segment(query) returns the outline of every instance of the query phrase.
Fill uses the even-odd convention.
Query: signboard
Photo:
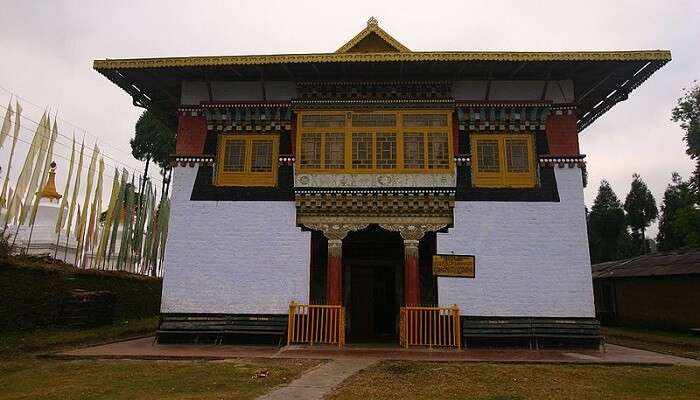
[[[475,278],[475,256],[471,255],[438,254],[433,256],[433,275],[439,277],[450,277]]]

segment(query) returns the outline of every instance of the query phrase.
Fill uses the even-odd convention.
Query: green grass
[[[0,358],[20,357],[30,353],[63,349],[65,348],[104,342],[136,336],[154,333],[158,324],[158,317],[117,322],[113,325],[81,330],[71,329],[46,329],[5,333],[0,333]]]
[[[459,400],[596,399],[634,400],[643,399],[700,399],[700,367],[658,367],[630,366],[572,365],[477,364],[418,362],[383,362],[351,377],[329,397],[336,400],[357,399],[396,399],[409,398],[414,399]]]
[[[167,399],[171,400],[186,399],[252,399],[283,383],[293,380],[305,370],[320,362],[311,360],[277,360],[263,359],[257,360],[207,361],[116,361],[94,360],[69,361],[22,359],[15,359],[0,363],[0,400],[36,399],[56,400],[89,399]],[[260,370],[267,370],[270,374],[265,378],[252,378]]]
[[[689,358],[700,359],[700,336],[689,333],[671,332],[636,328],[616,327],[603,327],[602,332],[608,343],[647,350]]]
[[[280,384],[293,380],[304,371],[322,362],[315,360],[273,360],[269,359],[213,361],[182,361],[80,360],[71,361],[35,358],[35,353],[51,351],[121,339],[133,336],[153,333],[157,325],[157,317],[140,320],[118,322],[114,325],[83,330],[52,329],[10,333],[0,333],[0,400],[37,399],[57,400],[94,399],[252,399]],[[267,370],[269,374],[266,378],[253,378],[261,370]]]

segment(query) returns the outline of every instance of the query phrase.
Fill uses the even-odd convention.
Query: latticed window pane
[[[429,134],[428,139],[428,156],[429,154],[428,167],[431,169],[445,169],[449,168],[449,161],[448,138],[448,134],[443,132],[441,133],[434,132]]]
[[[403,116],[403,125],[407,127],[447,127],[447,115],[433,114],[408,114]]]
[[[355,169],[372,169],[372,133],[352,133],[352,167]]]
[[[376,167],[380,169],[392,169],[396,168],[396,134],[392,133],[376,133]]]
[[[477,140],[477,167],[479,172],[498,172],[500,168],[499,165],[499,157],[498,140]]]
[[[301,146],[301,169],[316,169],[321,167],[321,133],[306,133],[302,135]]]
[[[325,168],[332,169],[344,169],[345,165],[344,156],[344,134],[340,133],[327,133],[325,136]]]
[[[309,115],[303,115],[302,120],[302,127],[341,127],[345,126],[345,116],[342,114],[334,114],[330,115],[318,114],[313,114]]]
[[[373,114],[353,114],[352,119],[352,127],[365,127],[380,126],[385,127],[392,126],[396,126],[396,114]]]
[[[524,139],[506,139],[506,153],[508,172],[516,172],[525,173],[529,172],[530,168],[528,150],[528,141]]]
[[[244,138],[239,140],[228,140],[225,142],[224,161],[223,172],[243,172],[245,169],[245,142]]]
[[[273,140],[254,140],[252,143],[251,172],[272,172],[272,164]]]
[[[404,133],[404,168],[411,169],[420,169],[425,167],[424,142],[424,135],[421,133]]]

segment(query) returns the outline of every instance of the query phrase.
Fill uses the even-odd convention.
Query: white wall
[[[161,311],[189,313],[272,313],[287,314],[290,300],[307,302],[309,290],[310,234],[295,227],[295,202],[241,202],[189,201],[198,167],[176,167],[174,171],[170,225],[166,253]]]
[[[438,278],[439,303],[443,305],[458,304],[462,315],[495,316],[594,317],[591,270],[588,249],[581,172],[579,168],[554,168],[561,202],[456,202],[454,212],[454,227],[444,234],[438,234],[438,253],[471,254],[476,256],[476,275],[475,279],[461,278]]]

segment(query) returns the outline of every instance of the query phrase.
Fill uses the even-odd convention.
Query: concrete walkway
[[[285,347],[263,346],[180,344],[154,344],[153,337],[130,340],[72,350],[50,355],[59,358],[146,359],[166,360],[205,359],[210,360],[240,358],[283,358],[345,360],[366,359],[440,361],[524,363],[625,364],[656,365],[677,365],[700,366],[700,360],[677,357],[665,354],[613,345],[606,345],[607,351],[579,349],[575,350],[553,349],[540,350],[512,349],[493,349],[433,350],[417,348],[406,349],[388,345],[377,347],[354,345],[348,345],[342,349],[332,346],[289,346]]]
[[[299,378],[285,385],[280,386],[271,392],[258,398],[261,400],[276,400],[297,399],[312,400],[321,399],[347,378],[372,365],[380,360],[372,358],[349,358],[347,359],[334,360],[313,369],[307,372]]]

